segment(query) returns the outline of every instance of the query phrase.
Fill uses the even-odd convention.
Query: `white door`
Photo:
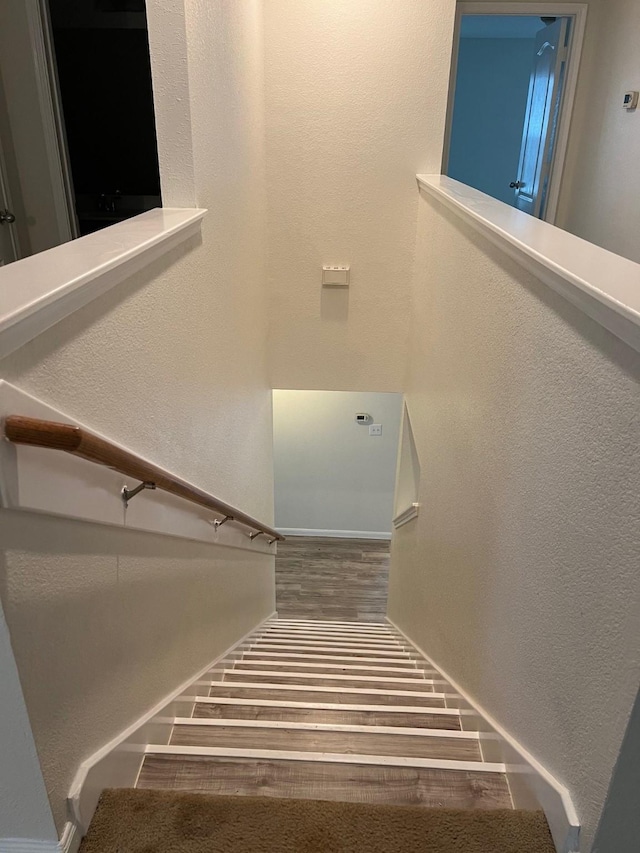
[[[560,110],[564,72],[567,56],[567,38],[569,22],[567,18],[558,18],[538,33],[536,39],[533,70],[531,75],[517,178],[510,186],[515,189],[515,206],[536,217],[544,216],[544,204],[547,191],[554,151],[555,133]]]

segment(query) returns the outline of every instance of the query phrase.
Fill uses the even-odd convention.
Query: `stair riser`
[[[449,771],[394,767],[363,766],[355,764],[333,764],[316,762],[231,758],[206,758],[170,756],[146,756],[137,787],[197,791],[203,793],[286,797],[406,805],[439,808],[446,803],[449,808],[511,808],[511,801],[504,774],[494,773]]]
[[[427,707],[445,707],[444,699],[424,696],[418,694],[402,695],[398,692],[380,694],[364,691],[360,693],[341,689],[337,692],[332,692],[303,688],[299,690],[292,690],[289,686],[281,685],[271,688],[264,685],[259,688],[250,688],[230,685],[212,687],[210,693],[212,697],[221,697],[250,699],[267,698],[282,700],[290,700],[304,702],[329,702],[337,704],[361,704]]]
[[[355,648],[324,646],[303,646],[299,644],[263,644],[259,642],[246,644],[240,648],[244,651],[257,651],[265,653],[274,652],[280,652],[330,655],[344,657],[391,658],[417,660],[420,656],[409,650],[399,650],[383,648]]]
[[[245,748],[287,750],[294,744],[297,751],[340,753],[356,753],[378,755],[401,755],[409,757],[434,758],[453,760],[480,761],[481,757],[478,740],[452,739],[414,735],[351,733],[324,731],[306,731],[284,728],[216,727],[184,725],[174,727],[171,742],[173,746],[219,746]]]
[[[254,670],[249,670],[249,674],[226,670],[223,679],[225,683],[244,682],[250,681],[277,684],[288,684],[303,685],[313,687],[337,687],[346,689],[351,688],[365,689],[366,688],[395,690],[396,689],[422,691],[433,691],[434,687],[431,683],[425,680],[408,679],[395,681],[389,679],[377,680],[371,680],[371,676],[362,676],[358,678],[349,678],[345,676],[338,679],[325,675],[315,674],[303,676],[292,673],[283,674],[279,673],[258,673]]]
[[[329,665],[346,663],[352,665],[362,662],[368,666],[374,666],[378,664],[388,666],[399,667],[416,670],[422,662],[417,659],[404,658],[364,657],[356,657],[348,656],[298,653],[294,652],[264,652],[248,649],[243,652],[242,662],[250,662],[256,660],[275,662],[285,662],[312,661],[318,663],[325,663]]]
[[[258,705],[237,705],[196,703],[193,716],[199,718],[206,718],[240,720],[265,720],[269,721],[311,723],[416,727],[460,731],[460,718],[455,715],[416,713],[388,712],[381,708],[375,711],[358,711],[299,708],[283,705],[279,707],[266,707]]]
[[[386,667],[342,665],[338,664],[334,665],[318,664],[307,662],[288,662],[284,663],[257,661],[252,660],[236,662],[233,668],[236,672],[259,669],[264,672],[303,672],[307,671],[323,675],[335,674],[382,677],[389,676],[416,679],[433,679],[438,677],[435,671],[430,671],[398,667]]]
[[[259,637],[252,641],[264,646],[278,644],[288,644],[303,647],[309,647],[326,646],[358,649],[362,648],[399,650],[403,651],[408,647],[396,641],[373,641],[367,640],[359,641],[337,638],[322,639],[308,638],[303,639],[299,638],[281,637]]]

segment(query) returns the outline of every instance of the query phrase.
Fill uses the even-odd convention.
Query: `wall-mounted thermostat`
[[[624,94],[623,101],[623,108],[627,110],[633,110],[637,108],[639,100],[639,91],[629,91]]]
[[[373,419],[371,415],[367,413],[356,413],[355,419],[357,423],[364,424],[371,423]]]
[[[350,280],[350,266],[346,265],[340,266],[323,266],[322,271],[322,282],[323,286],[329,286],[348,287]]]

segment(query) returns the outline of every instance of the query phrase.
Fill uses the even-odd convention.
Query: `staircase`
[[[251,795],[458,809],[512,809],[504,765],[484,762],[477,733],[462,731],[456,693],[407,641],[387,624],[286,619],[269,621],[209,673],[194,704],[192,716],[176,718],[169,745],[148,745],[136,787],[216,794]]]

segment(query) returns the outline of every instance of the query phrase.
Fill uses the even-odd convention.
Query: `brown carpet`
[[[212,796],[148,790],[105,790],[79,853],[554,853],[554,848],[544,816],[541,812],[498,810],[452,810],[254,797]]]

